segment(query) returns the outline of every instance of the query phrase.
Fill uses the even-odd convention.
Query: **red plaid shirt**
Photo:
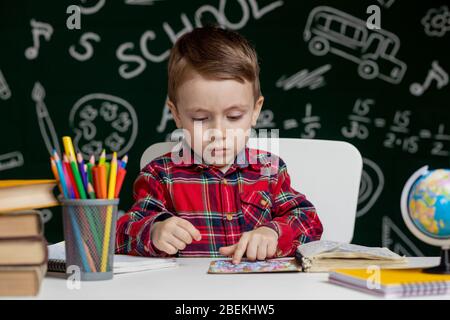
[[[201,256],[220,257],[219,248],[237,243],[244,232],[263,226],[269,227],[275,230],[279,236],[276,256],[293,256],[296,248],[299,244],[320,239],[323,229],[315,209],[305,196],[292,188],[286,166],[283,160],[272,153],[245,147],[228,170],[224,174],[219,168],[202,163],[195,163],[196,154],[190,149],[190,161],[177,163],[172,160],[170,152],[153,160],[143,168],[134,184],[134,205],[125,215],[118,219],[116,237],[116,252],[122,254],[149,256],[169,256],[152,245],[150,231],[154,222],[173,216],[178,216],[191,222],[200,232],[202,236],[201,241],[194,241],[176,254],[178,256]],[[244,161],[236,161],[244,156]]]

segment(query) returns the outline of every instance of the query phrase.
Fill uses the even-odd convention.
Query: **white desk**
[[[327,282],[328,274],[324,273],[276,273],[254,274],[206,274],[211,258],[178,258],[179,266],[174,268],[119,275],[115,275],[113,280],[89,282],[82,282],[79,290],[68,290],[65,279],[45,277],[40,293],[35,299],[176,299],[185,299],[189,300],[204,299],[222,300],[233,299],[250,299],[265,300],[290,299],[376,299],[376,296],[371,295],[332,284]],[[410,264],[417,267],[432,266],[438,264],[439,258],[435,257],[421,258],[411,258]],[[450,299],[450,296],[440,296],[432,298]]]

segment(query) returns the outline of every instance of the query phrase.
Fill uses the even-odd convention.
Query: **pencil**
[[[73,173],[67,155],[64,155],[64,165],[66,169],[67,175],[69,176],[72,192],[73,190],[74,197],[75,199],[79,199],[80,197]]]
[[[55,162],[53,158],[54,157],[50,157],[51,167],[52,172],[57,182],[58,187],[60,191],[60,193],[63,193],[61,183],[57,170]]]
[[[102,165],[105,163],[106,159],[105,149],[104,148],[101,154],[99,159],[99,163],[97,164]]]
[[[58,176],[60,180],[61,186],[63,190],[63,194],[66,199],[70,198],[68,190],[67,191],[66,177],[63,170],[59,156],[56,151],[54,149],[53,156],[58,173]]]
[[[72,154],[75,158],[75,153],[71,137],[69,136],[63,136],[63,138],[62,138],[65,151],[65,153],[69,158]]]
[[[122,168],[126,169],[126,167],[128,160],[128,155],[126,155],[122,158],[121,163]]]
[[[85,166],[81,153],[77,153],[77,158],[78,168],[82,179],[83,185],[85,190],[87,190],[88,181],[87,180],[87,174],[85,168]]]
[[[79,195],[81,199],[85,199],[87,198],[86,195],[85,188],[84,188],[80,173],[77,166],[76,161],[74,156],[71,156],[70,159],[70,165],[72,169],[72,174],[73,174],[77,189],[78,189]]]
[[[99,179],[100,193],[100,198],[106,199],[107,195],[107,188],[106,173],[106,169],[105,165],[98,165],[97,173],[98,181]]]
[[[107,161],[105,161],[106,175],[105,175],[107,183],[107,187],[108,185],[110,174],[110,163]]]
[[[104,272],[106,271],[107,265],[109,247],[112,219],[112,212],[113,208],[111,205],[107,207],[107,211],[105,225],[105,230],[103,242],[103,250],[101,264],[101,271]],[[113,152],[113,157],[111,161],[111,172],[109,182],[108,199],[114,199],[115,187],[116,183],[117,165],[117,152]]]
[[[118,198],[126,173],[126,170],[122,167],[123,168],[118,168],[117,175],[115,193],[115,198]]]
[[[88,163],[87,164],[87,170],[88,182],[90,182],[93,186],[94,184],[94,182],[92,172],[92,168],[95,164],[95,160],[93,154],[90,158]]]
[[[92,167],[92,173],[94,184],[94,189],[96,196],[96,198],[101,198],[101,189],[98,174],[98,168],[99,167],[96,166]]]
[[[96,199],[96,197],[94,189],[91,183],[89,181],[88,183],[88,188],[87,188],[89,196],[92,199]]]

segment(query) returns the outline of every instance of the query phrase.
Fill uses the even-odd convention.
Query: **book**
[[[43,222],[42,217],[39,211],[35,210],[27,210],[23,211],[17,211],[6,213],[0,214],[0,238],[10,238],[29,237],[43,235]]]
[[[50,207],[59,205],[59,204],[53,193],[53,190],[56,185],[56,180],[0,180],[0,200],[0,212],[5,212]]]
[[[220,274],[233,273],[250,273],[273,272],[328,272],[334,269],[356,269],[374,265],[380,266],[382,268],[393,268],[408,267],[408,261],[406,257],[400,256],[386,248],[370,247],[363,246],[330,241],[314,241],[298,246],[294,257],[289,257],[270,259],[259,261],[242,260],[239,264],[234,265],[230,259],[220,259],[211,262],[207,273],[216,273]]]
[[[47,263],[47,251],[46,240],[41,236],[31,236],[33,237],[15,238],[6,238],[0,239],[0,266],[11,266],[18,265],[22,266],[31,265],[39,265]]]
[[[302,271],[307,272],[328,272],[334,269],[360,269],[368,266],[375,265],[385,268],[396,268],[405,267],[408,263],[407,258],[399,255],[384,247],[368,247],[359,245],[330,241],[318,240],[298,246],[295,255],[296,260],[300,266]]]
[[[450,275],[429,274],[422,272],[422,269],[380,269],[378,274],[374,274],[374,270],[369,271],[366,269],[355,269],[351,270],[336,270],[329,275],[329,281],[332,283],[355,289],[369,293],[386,297],[398,297],[421,296],[446,294],[450,293]]]
[[[0,213],[0,296],[25,296],[36,295],[39,291],[41,284],[47,268],[47,244],[43,234],[44,225],[39,211],[35,210],[26,210],[22,211],[12,211]],[[9,188],[9,182],[0,181],[0,197],[8,193],[3,192]],[[2,199],[1,206],[7,200]],[[18,184],[12,183],[13,187]],[[14,209],[9,206],[8,209]]]
[[[46,264],[34,266],[0,266],[0,296],[34,296],[38,294],[41,286],[42,281],[46,272]]]
[[[250,261],[244,260],[237,264],[233,264],[231,259],[223,260],[216,260],[211,262],[207,273],[216,274],[243,273],[254,273],[277,272],[296,272],[301,271],[294,258],[275,258],[277,259],[272,259],[257,261]]]
[[[175,258],[168,258],[146,257],[123,255],[118,255],[114,255],[113,274],[119,274],[137,272],[169,268],[177,267],[178,264]],[[55,273],[65,273],[66,269],[65,256],[65,243],[62,241],[48,246],[49,257],[48,262],[48,272]]]

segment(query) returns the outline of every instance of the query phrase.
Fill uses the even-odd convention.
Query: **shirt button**
[[[225,186],[228,182],[226,178],[223,179],[223,184],[225,184]]]
[[[233,214],[231,213],[227,213],[226,215],[226,219],[229,221],[231,221],[233,218]]]
[[[264,206],[267,204],[267,201],[263,199],[260,201],[260,204]]]

